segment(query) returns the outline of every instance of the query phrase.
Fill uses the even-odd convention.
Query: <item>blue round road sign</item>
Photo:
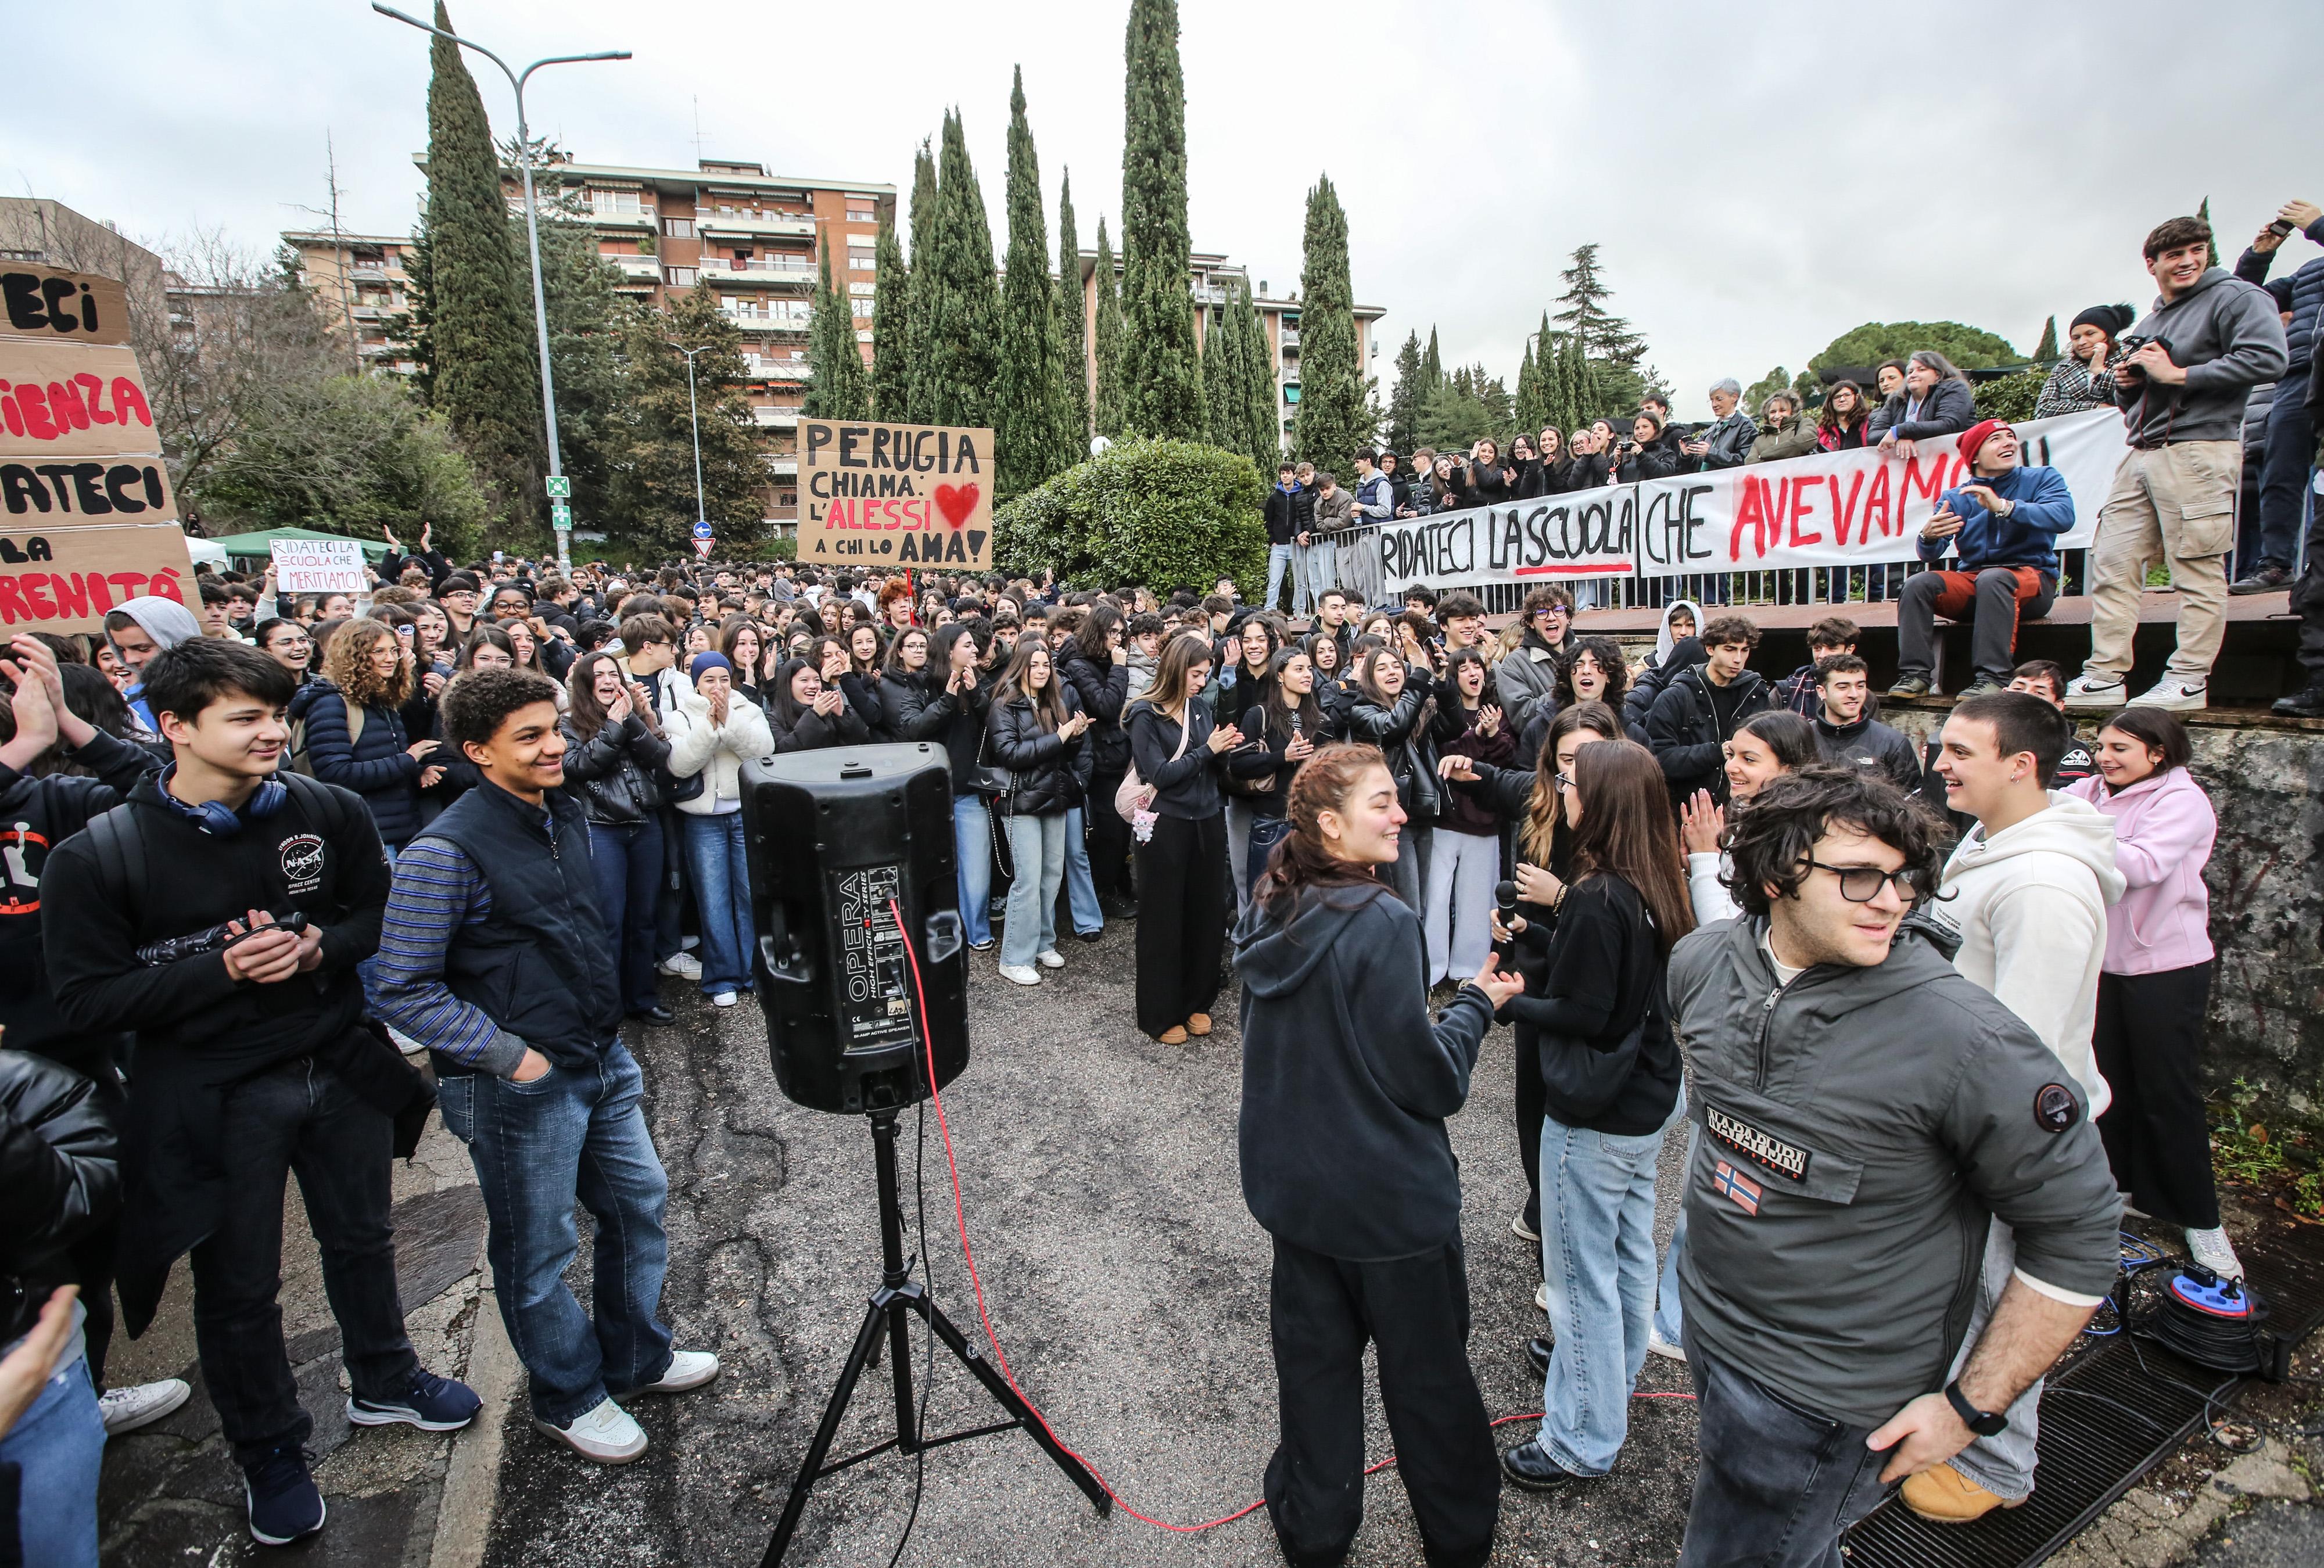
[[[693,525],[692,537],[698,540],[707,540],[714,537],[713,525],[705,519]]]

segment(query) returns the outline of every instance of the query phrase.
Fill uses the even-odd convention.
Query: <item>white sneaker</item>
[[[2194,1261],[2223,1278],[2242,1279],[2244,1269],[2228,1237],[2222,1227],[2206,1230],[2187,1229],[2185,1239]]]
[[[1038,971],[1031,965],[1014,965],[1003,964],[999,965],[999,973],[1004,978],[1021,986],[1037,986],[1042,982]]]
[[[1534,1302],[1539,1309],[1545,1314],[1549,1311],[1549,1296],[1545,1279],[1538,1285]]]
[[[690,979],[698,979],[703,972],[698,960],[689,954],[682,951],[659,964],[659,972],[662,974]]]
[[[1053,970],[1060,970],[1065,966],[1065,960],[1060,953],[1053,948],[1039,953],[1037,956],[1037,963],[1043,968]]]
[[[1658,1333],[1650,1330],[1650,1338],[1648,1347],[1650,1352],[1684,1364],[1687,1359],[1683,1348],[1665,1340]]]
[[[1520,1209],[1511,1219],[1510,1227],[1513,1233],[1527,1241],[1538,1244],[1543,1240],[1537,1229],[1528,1223],[1524,1211]]]
[[[732,992],[716,993],[710,999],[714,1006],[720,1008],[731,1008],[738,1004],[738,993]]]
[[[2187,682],[2182,677],[2166,675],[2158,684],[2134,700],[2131,706],[2170,710],[2202,709],[2207,707],[2207,682]]]
[[[718,1358],[711,1352],[673,1350],[671,1361],[663,1377],[654,1384],[633,1390],[633,1394],[665,1394],[683,1392],[699,1388],[715,1379],[721,1370]]]
[[[536,1417],[532,1423],[538,1431],[567,1445],[586,1458],[603,1464],[626,1464],[642,1456],[648,1446],[648,1437],[633,1418],[609,1397],[564,1427],[556,1426]]]
[[[2068,685],[2062,697],[2063,706],[2069,709],[2100,709],[2120,707],[2126,704],[2128,696],[2126,684],[2120,678],[2086,673],[2076,677]]]
[[[106,1389],[99,1397],[100,1411],[106,1437],[132,1432],[165,1417],[184,1406],[191,1394],[188,1382],[173,1378],[140,1385]]]

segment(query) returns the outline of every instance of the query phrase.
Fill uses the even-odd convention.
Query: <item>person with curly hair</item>
[[[318,691],[304,709],[302,747],[292,762],[322,781],[345,787],[363,798],[392,861],[421,827],[420,793],[443,778],[443,764],[430,760],[439,744],[434,739],[410,740],[401,712],[415,684],[410,652],[395,629],[379,621],[362,620],[346,623],[327,646],[324,666],[326,689]]]

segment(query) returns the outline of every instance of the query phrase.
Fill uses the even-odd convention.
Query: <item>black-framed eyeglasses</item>
[[[1900,899],[1908,903],[1915,901],[1919,894],[1918,873],[1909,868],[1889,872],[1872,866],[1839,867],[1811,859],[1808,863],[1813,868],[1831,872],[1838,878],[1842,899],[1851,902],[1868,903],[1877,898],[1885,886],[1894,883]]]

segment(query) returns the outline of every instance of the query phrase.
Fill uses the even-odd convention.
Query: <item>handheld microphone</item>
[[[1495,890],[1496,914],[1504,928],[1508,928],[1515,918],[1517,899],[1517,887],[1514,881],[1504,880],[1497,884]],[[1497,941],[1492,947],[1497,967],[1508,959],[1510,945],[1508,941]]]

